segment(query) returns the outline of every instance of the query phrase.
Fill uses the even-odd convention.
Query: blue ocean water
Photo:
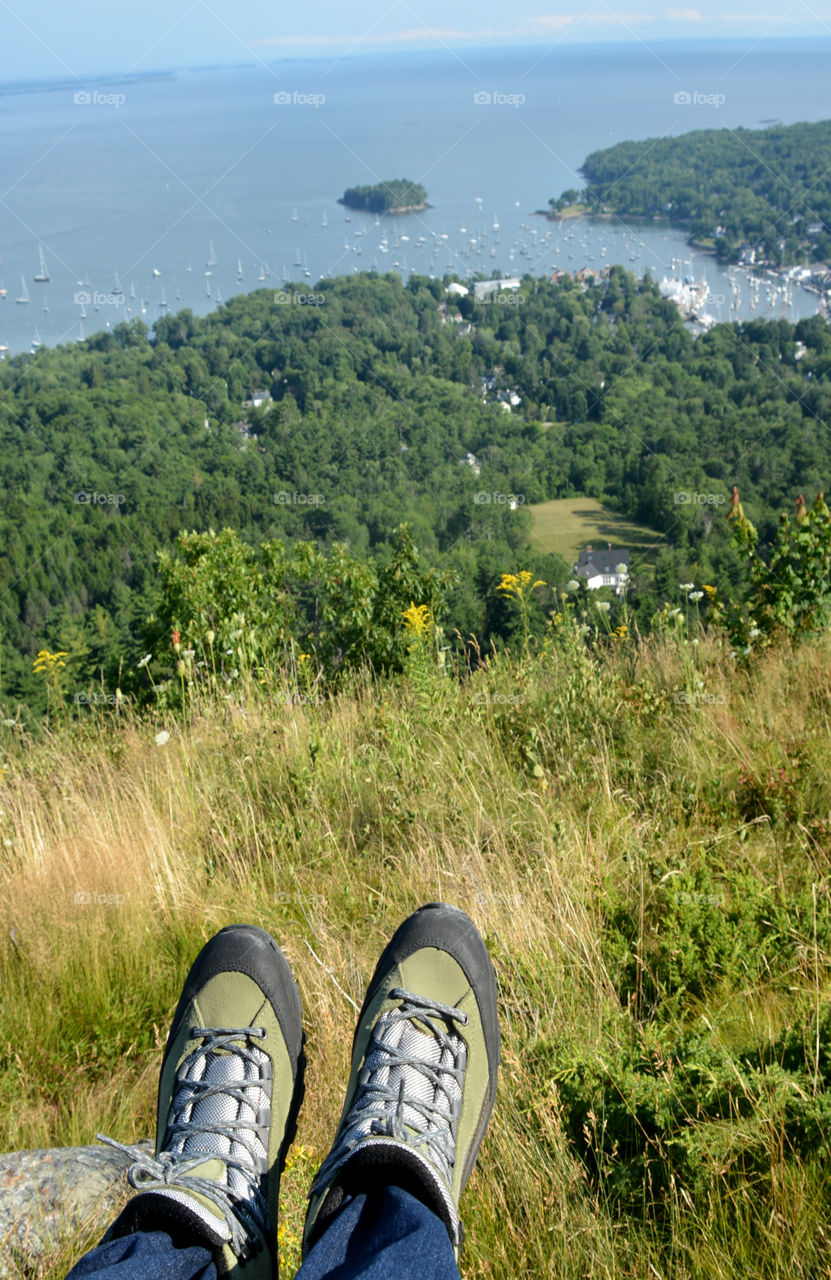
[[[679,134],[694,129],[822,119],[831,115],[827,79],[830,40],[565,46],[379,55],[194,71],[86,84],[0,85],[3,173],[0,214],[0,343],[13,352],[69,340],[140,314],[147,324],[185,305],[202,313],[236,293],[266,287],[310,292],[319,278],[367,269],[437,274],[546,272],[615,262],[659,277],[685,272],[709,279],[716,318],[783,313],[786,299],[742,292],[740,307],[730,310],[731,284],[712,259],[687,249],[682,233],[651,225],[551,224],[533,214],[569,186],[580,185],[578,169],[587,154],[618,141]],[[432,209],[383,221],[349,212],[336,202],[347,186],[404,176],[424,183]],[[817,297],[796,288],[784,314],[793,319],[816,311]],[[50,282],[36,283],[42,247]]]

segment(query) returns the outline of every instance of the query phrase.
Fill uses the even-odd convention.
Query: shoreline
[[[370,215],[386,216],[424,211],[435,207],[426,201],[418,205],[404,206],[399,206],[382,210],[373,210],[349,203],[341,197],[336,202],[354,212],[363,213]]]

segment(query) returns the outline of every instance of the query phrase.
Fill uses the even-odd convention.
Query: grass
[[[532,546],[544,552],[561,556],[571,568],[587,544],[603,547],[610,542],[614,546],[633,551],[633,564],[648,564],[664,540],[663,535],[631,521],[625,517],[606,508],[594,498],[577,498],[552,500],[529,507],[533,521],[531,536]]]
[[[460,683],[431,674],[378,684],[367,678],[330,701],[288,707],[260,694],[195,708],[187,723],[126,717],[119,725],[54,726],[39,740],[5,729],[0,831],[5,856],[0,871],[0,1144],[3,1150],[91,1142],[99,1129],[126,1143],[153,1133],[160,1051],[185,972],[202,943],[223,924],[246,919],[271,930],[291,961],[303,996],[308,1055],[307,1094],[286,1178],[280,1239],[283,1276],[297,1267],[307,1187],[331,1140],[342,1100],[354,1015],[379,952],[401,919],[423,902],[442,898],[468,910],[486,939],[498,978],[503,1057],[498,1102],[462,1208],[468,1237],[463,1277],[641,1280],[645,1277],[781,1280],[829,1275],[827,1123],[831,1117],[829,859],[831,852],[831,643],[763,654],[753,672],[741,673],[714,639],[658,637],[636,647],[630,639],[589,653],[563,640],[526,659],[498,658]],[[28,1267],[27,1280],[58,1280],[107,1223],[94,1219]],[[76,902],[78,893],[111,895],[111,902]]]

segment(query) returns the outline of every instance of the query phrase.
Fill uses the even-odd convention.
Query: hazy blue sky
[[[653,0],[560,0],[553,4],[496,0],[318,0],[313,4],[285,6],[269,0],[84,0],[78,5],[62,0],[0,0],[0,80],[62,78],[220,63],[270,62],[287,56],[343,57],[389,50],[508,44],[539,44],[541,51],[551,43],[682,38],[742,37],[750,43],[768,38],[831,35],[831,0],[774,0],[725,0],[725,12],[715,0],[695,6],[680,1],[676,6]]]

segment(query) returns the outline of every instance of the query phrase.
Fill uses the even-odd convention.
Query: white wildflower
[[[567,589],[572,592],[578,590],[579,586],[579,582],[575,579],[571,579],[567,584]]]
[[[170,740],[170,734],[167,730],[163,730],[155,735],[155,742],[157,746],[163,746]]]
[[[748,633],[750,638],[754,639],[761,635],[761,630],[757,627],[753,627]]]
[[[682,583],[678,585],[681,591],[691,591],[694,587],[694,583]]]
[[[147,654],[144,658],[139,661],[137,665],[137,669],[140,669],[146,666],[151,660],[151,654]]]
[[[609,602],[605,601],[599,601],[596,606],[598,610],[607,613],[610,611],[611,606]]]
[[[697,601],[703,598],[705,592],[698,590],[700,591],[692,591],[689,596],[689,599],[693,601]]]

